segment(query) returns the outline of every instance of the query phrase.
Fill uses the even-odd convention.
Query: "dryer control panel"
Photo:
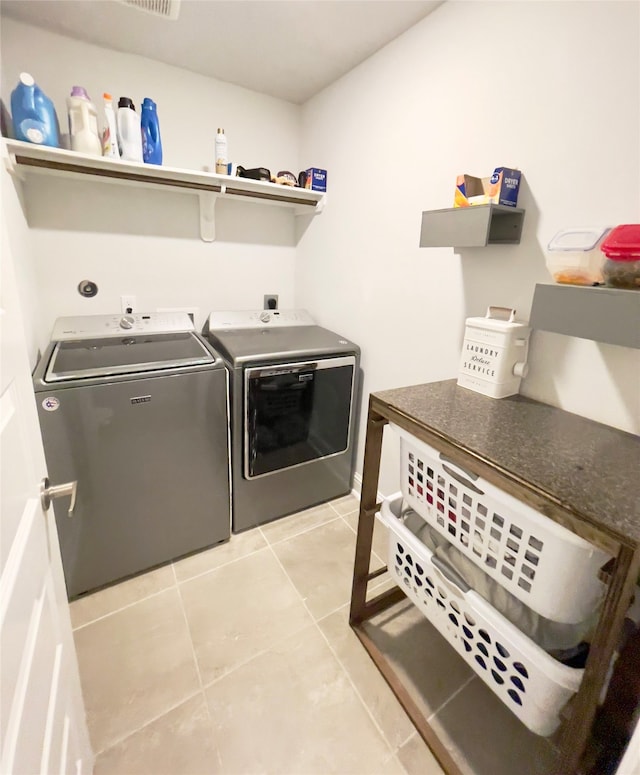
[[[194,325],[187,312],[162,312],[160,313],[142,313],[64,317],[57,319],[53,329],[51,337],[51,341],[69,341],[92,338],[111,337],[118,337],[125,333],[135,334],[146,333],[169,333],[194,331]]]
[[[315,325],[315,321],[306,310],[239,310],[234,311],[212,311],[209,316],[208,326],[210,331],[233,329],[246,329],[278,327],[304,326]]]

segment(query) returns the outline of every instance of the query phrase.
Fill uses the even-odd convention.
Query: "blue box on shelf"
[[[327,176],[327,171],[323,169],[313,168],[308,168],[306,172],[305,188],[315,191],[326,192]]]

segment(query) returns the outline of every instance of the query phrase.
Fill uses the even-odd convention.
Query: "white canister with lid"
[[[600,245],[610,230],[610,227],[587,227],[565,229],[558,232],[548,244],[546,261],[548,269],[555,282],[566,284],[585,285],[589,286],[602,284],[604,280],[602,270],[604,263],[604,257],[600,249]]]
[[[473,317],[466,319],[466,327],[459,368],[458,385],[494,398],[502,398],[519,393],[521,379],[526,376],[529,334],[531,330],[527,323],[515,320],[515,309],[489,306],[485,317]]]

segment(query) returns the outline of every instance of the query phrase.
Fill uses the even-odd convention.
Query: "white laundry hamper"
[[[578,689],[585,670],[562,665],[538,646],[473,590],[453,571],[442,563],[403,523],[399,515],[402,499],[400,493],[382,502],[381,518],[389,530],[388,556],[387,567],[396,583],[468,664],[500,699],[530,730],[539,735],[550,736],[560,724],[559,712]]]
[[[485,572],[537,613],[553,621],[576,624],[590,617],[602,601],[606,587],[598,578],[598,570],[611,558],[608,554],[471,472],[466,471],[426,444],[397,426],[391,425],[400,438],[401,469],[400,476],[402,494],[408,503],[424,520]]]

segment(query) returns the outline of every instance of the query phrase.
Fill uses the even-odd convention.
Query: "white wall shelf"
[[[216,204],[220,198],[234,199],[292,208],[295,215],[316,215],[323,211],[327,194],[260,181],[205,172],[119,160],[87,155],[65,150],[5,139],[4,143],[6,163],[10,172],[21,179],[34,175],[51,175],[80,179],[91,179],[98,183],[106,183],[156,188],[167,187],[173,190],[197,195],[199,200],[200,218],[200,237],[207,242],[215,241],[215,218]]]
[[[632,348],[640,349],[640,291],[601,287],[576,286],[561,284],[536,284],[530,318],[532,328],[590,340]]]
[[[422,220],[419,247],[483,247],[487,245],[508,244],[519,244],[524,220],[525,209],[493,204],[425,211],[422,214]]]

